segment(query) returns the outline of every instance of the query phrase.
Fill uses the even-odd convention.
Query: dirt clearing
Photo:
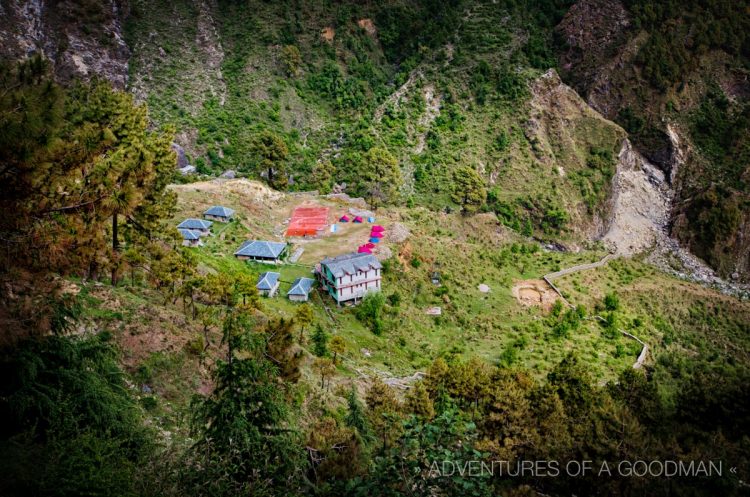
[[[537,306],[541,307],[545,310],[550,310],[554,303],[559,297],[555,291],[543,280],[523,280],[515,283],[512,289],[512,294],[522,306]]]

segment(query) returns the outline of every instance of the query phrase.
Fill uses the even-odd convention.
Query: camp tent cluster
[[[385,232],[385,227],[378,225],[374,225],[371,229],[368,242],[358,247],[358,253],[362,253],[371,254],[373,250],[383,237]]]

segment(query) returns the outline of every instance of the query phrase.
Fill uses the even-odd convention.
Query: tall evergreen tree
[[[328,355],[328,345],[329,335],[322,326],[318,323],[315,328],[315,330],[311,338],[313,343],[313,352],[316,356],[320,357],[324,357]]]
[[[267,358],[266,340],[262,334],[252,333],[247,315],[239,310],[232,310],[225,319],[223,332],[228,351],[227,360],[217,362],[215,374],[216,387],[210,397],[195,399],[192,421],[192,433],[197,440],[194,450],[196,466],[185,475],[188,485],[201,485],[209,495],[255,495],[269,493],[273,487],[280,490],[288,484],[290,475],[303,466],[298,442],[289,428],[289,409],[277,384],[278,369]]]

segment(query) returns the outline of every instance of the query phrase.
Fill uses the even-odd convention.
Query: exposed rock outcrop
[[[663,237],[668,225],[670,205],[670,192],[663,173],[634,149],[630,141],[626,139],[619,154],[619,161],[613,183],[611,215],[608,229],[602,240],[611,246],[614,251],[621,255],[633,255],[653,247],[659,238]]]
[[[0,58],[11,60],[19,60],[40,52],[51,62],[54,73],[58,80],[66,82],[74,78],[88,79],[95,76],[102,77],[110,81],[115,87],[124,89],[127,83],[130,52],[123,38],[123,23],[127,13],[127,3],[122,0],[104,0],[97,2],[78,2],[71,0],[56,2],[47,2],[40,0],[11,0],[0,3]]]

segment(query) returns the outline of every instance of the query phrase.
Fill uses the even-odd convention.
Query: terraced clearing
[[[346,340],[348,362],[339,368],[345,376],[357,376],[356,369],[387,370],[401,377],[426,368],[435,357],[456,354],[463,356],[477,355],[492,363],[502,362],[527,366],[541,377],[570,351],[575,350],[590,359],[596,375],[602,379],[611,378],[634,362],[639,350],[630,344],[604,338],[598,325],[590,322],[568,338],[558,339],[551,336],[546,320],[551,303],[543,308],[519,305],[513,291],[515,282],[534,279],[559,268],[600,260],[601,251],[583,251],[578,254],[543,251],[500,225],[493,214],[482,214],[468,218],[455,214],[438,214],[418,208],[414,209],[379,209],[376,214],[378,223],[387,228],[397,221],[407,227],[412,234],[403,243],[382,242],[378,250],[393,252],[392,259],[386,263],[384,291],[388,300],[384,317],[386,331],[378,337],[359,322],[350,308],[338,308],[326,297],[326,305],[332,309],[333,319],[325,312],[319,295],[312,298],[315,319]],[[276,196],[254,182],[234,180],[177,186],[179,212],[174,221],[199,214],[210,205],[219,204],[237,208],[238,219],[228,225],[214,224],[214,236],[207,238],[205,247],[192,249],[204,271],[244,272],[254,274],[267,270],[270,266],[240,262],[231,255],[246,238],[280,240],[290,213],[296,205],[313,201],[331,207],[331,218],[336,219],[350,207],[340,201],[297,194]],[[369,231],[369,224],[339,224],[339,231],[314,239],[291,239],[291,254],[299,247],[305,247],[299,263],[277,266],[282,282],[279,294],[274,298],[261,300],[268,313],[292,317],[298,305],[290,302],[284,296],[294,278],[311,274],[312,267],[322,256],[346,253],[364,241]],[[426,309],[441,307],[441,316],[426,315]],[[433,285],[431,275],[440,272],[441,286]],[[480,284],[488,285],[491,291],[485,293],[477,289]]]

